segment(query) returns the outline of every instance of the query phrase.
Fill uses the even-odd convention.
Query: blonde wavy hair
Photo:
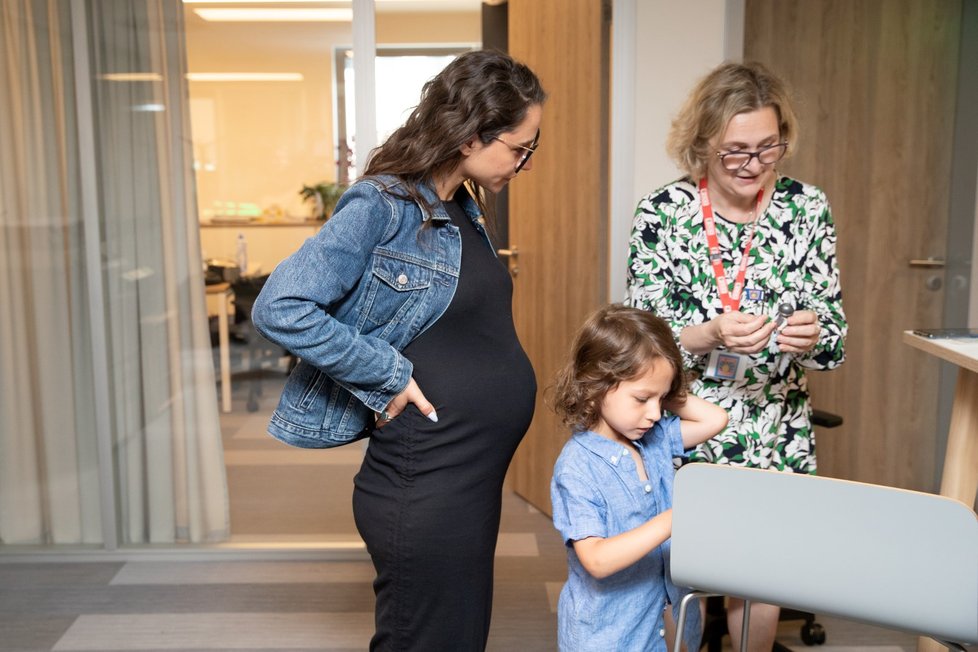
[[[678,115],[673,121],[667,141],[667,152],[681,169],[695,181],[705,176],[710,158],[716,154],[711,141],[724,132],[730,120],[736,115],[772,106],[777,115],[781,140],[787,143],[786,158],[793,152],[797,139],[797,122],[788,90],[784,82],[763,65],[757,62],[737,63],[729,62],[721,65],[701,79],[686,100]]]

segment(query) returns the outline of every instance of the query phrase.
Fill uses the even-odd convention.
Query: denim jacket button
[[[406,284],[408,281],[408,277],[404,274],[403,273],[398,276],[397,281],[398,285],[402,286]]]

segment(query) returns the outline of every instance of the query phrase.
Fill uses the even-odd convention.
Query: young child
[[[574,432],[556,462],[551,488],[554,523],[568,547],[569,576],[560,596],[558,610],[558,644],[563,652],[623,650],[666,651],[666,604],[673,604],[676,616],[682,593],[671,583],[668,566],[674,467],[672,459],[720,432],[728,424],[726,411],[686,392],[681,355],[667,324],[652,313],[615,304],[600,309],[587,320],[576,337],[570,363],[558,374],[553,401],[556,412]],[[689,651],[698,651],[700,634],[699,611],[693,609],[684,636]]]

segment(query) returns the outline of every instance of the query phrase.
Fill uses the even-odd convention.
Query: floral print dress
[[[816,460],[805,369],[830,369],[842,364],[847,326],[842,306],[839,274],[836,262],[836,234],[826,196],[819,188],[782,176],[776,182],[771,202],[758,220],[749,255],[750,259],[740,311],[776,317],[778,303],[787,302],[797,309],[816,312],[821,330],[816,347],[804,354],[781,353],[772,339],[767,348],[749,356],[746,373],[741,381],[701,378],[708,358],[681,350],[693,378],[690,388],[694,394],[725,408],[730,416],[727,429],[702,445],[690,457],[694,460],[815,474]],[[638,204],[631,233],[626,304],[653,312],[670,323],[677,340],[683,327],[705,323],[723,312],[708,254],[697,185],[686,177],[645,196]],[[728,284],[736,273],[751,224],[733,223],[716,214],[716,228]]]

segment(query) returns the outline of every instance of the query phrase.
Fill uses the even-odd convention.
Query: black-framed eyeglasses
[[[760,163],[764,165],[769,165],[777,162],[783,158],[786,152],[787,142],[781,142],[776,144],[763,147],[754,152],[744,151],[739,151],[725,152],[717,151],[716,155],[720,160],[722,165],[726,170],[733,171],[739,171],[748,165],[753,158],[757,158]]]
[[[538,147],[540,136],[540,130],[538,129],[531,144],[528,146],[510,143],[499,137],[494,137],[494,140],[497,140],[508,146],[514,152],[519,152],[520,156],[515,168],[515,173],[518,173],[526,164]]]

